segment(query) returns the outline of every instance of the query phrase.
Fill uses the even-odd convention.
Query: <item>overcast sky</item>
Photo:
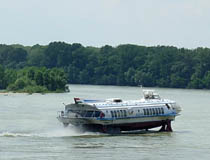
[[[45,45],[53,41],[63,41],[69,43],[80,43],[86,46],[95,46],[100,47],[107,44],[114,46],[122,44],[134,44],[150,46],[162,45],[166,45],[189,48],[204,47],[210,47],[210,0],[0,0],[0,44],[14,44],[33,45],[38,44]]]

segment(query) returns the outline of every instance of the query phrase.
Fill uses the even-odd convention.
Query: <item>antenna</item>
[[[142,86],[140,79],[139,81],[139,85],[138,85],[141,89],[142,91],[143,89],[143,84]]]
[[[139,85],[138,86],[140,87],[142,94],[143,92],[143,85],[140,84],[140,79],[139,81]]]

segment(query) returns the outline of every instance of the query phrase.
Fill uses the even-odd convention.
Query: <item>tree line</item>
[[[126,85],[133,86],[142,85],[148,87],[160,87],[185,88],[210,89],[210,48],[199,48],[193,49],[179,48],[171,46],[156,46],[150,47],[127,44],[114,47],[107,45],[99,48],[95,47],[85,47],[78,43],[69,44],[64,42],[53,42],[46,46],[40,45],[29,46],[15,45],[0,45],[0,63],[1,65],[0,74],[3,69],[7,72],[12,72],[16,71],[21,72],[27,71],[34,67],[37,71],[35,75],[38,76],[38,71],[44,75],[44,73],[56,68],[60,70],[65,76],[63,76],[67,83],[76,84],[88,84],[111,85]],[[2,77],[0,77],[0,88],[4,88],[8,85],[3,85]],[[49,82],[43,81],[42,84],[47,88],[51,88],[46,84]],[[27,77],[39,84],[39,82],[30,77]],[[48,75],[52,78],[53,76]]]
[[[64,92],[66,88],[67,81],[67,77],[62,69],[52,68],[54,69],[48,69],[45,67],[25,67],[22,69],[17,69],[19,70],[13,69],[5,69],[1,64],[0,67],[0,89],[6,89],[9,91],[18,92],[35,93],[58,92]]]

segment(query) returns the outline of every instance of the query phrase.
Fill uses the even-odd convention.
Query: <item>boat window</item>
[[[121,111],[120,109],[121,117],[124,117],[122,109]]]
[[[162,109],[158,108],[158,114],[161,114],[161,110]]]
[[[67,113],[71,112],[73,111],[69,109],[68,108]]]
[[[81,111],[80,113],[81,117],[85,117],[86,113],[86,111]]]
[[[149,113],[149,109],[147,109],[147,115],[151,115]]]
[[[100,115],[100,111],[95,111],[93,116],[95,117],[99,117]]]
[[[147,109],[145,109],[145,115],[147,115]]]
[[[151,114],[155,115],[155,110],[156,109],[152,108],[152,112],[154,113]]]
[[[114,111],[114,116],[117,117],[117,113],[118,112]]]
[[[146,115],[146,113],[145,109],[143,109],[144,115]]]
[[[113,102],[117,102],[118,103],[123,101],[120,99],[114,99]]]
[[[124,114],[124,117],[127,117],[127,114],[126,110],[123,110]]]
[[[117,117],[120,117],[120,112],[121,111],[117,110]]]
[[[165,109],[161,108],[161,114],[164,114],[164,110]]]
[[[92,117],[93,115],[93,111],[87,111],[85,117]]]
[[[170,109],[170,106],[166,103],[167,108]]]
[[[144,115],[150,114],[147,112],[149,112],[148,109],[145,109],[145,114]]]
[[[149,111],[150,113],[148,114],[152,115],[152,109],[150,107]]]
[[[114,116],[114,114],[112,110],[111,113],[112,119]]]
[[[155,115],[159,114],[158,113],[157,108],[154,108],[155,112]]]

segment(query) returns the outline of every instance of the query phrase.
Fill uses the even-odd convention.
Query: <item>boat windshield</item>
[[[99,117],[101,113],[100,111],[93,111],[87,110],[89,111],[79,111],[76,113],[82,117]]]

